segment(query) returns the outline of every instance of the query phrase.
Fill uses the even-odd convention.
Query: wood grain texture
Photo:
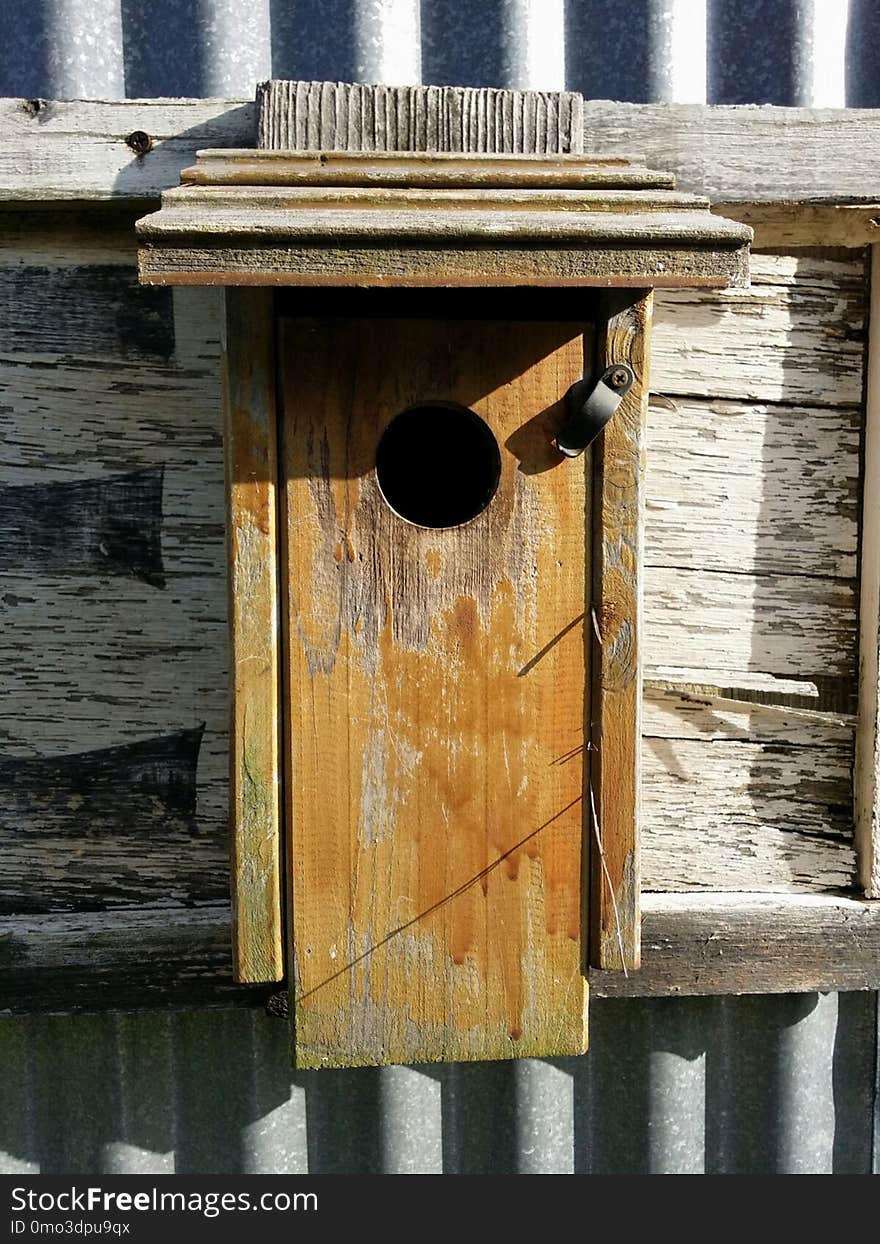
[[[644,428],[648,401],[652,295],[648,293],[621,308],[619,296],[607,310],[597,346],[600,370],[619,362],[629,364],[635,376],[634,384],[593,448],[593,690],[591,722],[590,794],[591,964],[602,968],[638,969],[640,961],[640,859],[639,836],[642,568],[642,542],[644,527]]]
[[[4,703],[0,759],[10,784],[1,826],[6,910],[80,910],[164,903],[220,902],[228,896],[226,767],[225,584],[217,297],[207,292],[176,292],[159,317],[136,283],[130,215],[98,213],[100,228],[74,223],[67,242],[58,215],[6,216],[3,240],[19,241],[0,253],[0,280],[14,272],[0,307],[3,342],[0,489],[6,504],[1,596],[0,674]],[[154,750],[155,786],[139,797],[135,778],[138,749]],[[29,323],[18,333],[22,305],[10,295],[21,290]],[[70,273],[81,307],[66,288],[64,274]],[[47,324],[43,334],[31,330],[37,319]]]
[[[871,267],[871,318],[866,385],[860,598],[859,603],[859,687],[855,769],[855,801],[856,839],[859,855],[859,880],[868,898],[880,898],[880,514],[876,498],[880,476],[880,249],[873,245]]]
[[[195,819],[175,829],[167,858],[155,849],[156,817],[147,817],[112,843],[88,813],[56,805],[59,824],[78,828],[79,881],[72,887],[71,838],[56,833],[37,786],[2,844],[5,873],[17,876],[16,906],[34,895],[34,849],[48,913],[7,917],[0,982],[5,1004],[23,1010],[233,1004],[266,995],[231,985],[227,885],[227,736],[225,564],[219,368],[220,295],[206,290],[173,291],[173,350],[166,360],[143,338],[121,335],[116,317],[124,282],[104,282],[84,313],[56,334],[46,268],[122,265],[134,285],[133,216],[112,216],[97,205],[86,212],[6,214],[0,246],[0,265],[34,268],[27,302],[58,345],[45,352],[31,324],[25,341],[14,299],[0,301],[3,334],[0,477],[5,487],[107,482],[114,497],[122,477],[141,470],[163,475],[160,541],[164,589],[122,569],[124,556],[105,574],[44,575],[32,566],[2,571],[0,649],[4,712],[2,758],[47,759],[168,737],[206,723],[198,756]],[[828,684],[812,677],[827,661],[826,623],[853,654],[856,596],[850,589],[856,540],[858,405],[793,396],[804,348],[820,354],[848,348],[839,331],[865,267],[854,254],[854,266],[833,260],[817,284],[815,257],[790,257],[775,277],[787,324],[783,331],[763,301],[737,308],[747,352],[704,351],[704,379],[737,369],[751,385],[726,396],[674,397],[678,409],[649,410],[646,591],[649,603],[656,574],[666,668],[676,682],[688,672],[679,655],[693,643],[693,597],[673,581],[687,570],[713,625],[709,663],[690,671],[696,684],[710,683],[713,663],[720,689],[777,698],[780,686],[801,685],[798,706],[836,707],[856,668],[843,659]],[[645,699],[643,723],[653,794],[643,809],[643,879],[653,884],[652,835],[659,825],[664,883],[679,889],[697,871],[717,885],[714,851],[727,839],[740,847],[724,866],[746,893],[771,880],[752,920],[746,895],[730,899],[745,911],[746,933],[705,920],[670,914],[661,945],[654,907],[666,898],[643,894],[644,965],[638,974],[593,973],[597,990],[861,988],[876,977],[877,945],[836,906],[813,924],[789,924],[785,954],[760,931],[792,883],[788,857],[803,861],[800,826],[809,825],[815,870],[798,865],[799,885],[815,894],[844,874],[840,843],[842,787],[854,732],[834,725],[837,713],[813,720],[784,715],[774,706],[697,705],[678,696],[657,708],[652,694]],[[131,103],[59,106],[47,129],[77,111],[83,149],[113,154],[91,111],[116,110],[119,134],[133,127]],[[44,180],[60,192],[79,150],[61,133]],[[778,672],[765,674],[748,641],[756,626]],[[100,877],[125,876],[129,894],[121,908]],[[675,313],[656,300],[654,342]],[[769,323],[764,380],[751,365]],[[681,897],[709,912],[714,897],[706,890]],[[830,342],[822,346],[820,299],[830,309]],[[132,523],[128,560],[149,529]],[[218,145],[209,135],[193,141],[179,163],[192,163],[194,146]],[[828,870],[818,853],[825,831],[831,834]],[[72,900],[107,910],[58,911]],[[197,102],[181,109],[188,118],[215,106]],[[728,770],[722,751],[729,743],[741,749]],[[679,830],[669,821],[686,801],[688,815]],[[118,807],[115,826],[125,829],[126,808]],[[146,308],[136,333],[151,328]],[[782,631],[771,636],[774,611]],[[819,394],[834,388],[820,377]]]
[[[631,156],[635,151],[649,166],[673,170],[680,188],[706,195],[715,202],[876,202],[880,197],[880,176],[866,167],[880,138],[880,110],[658,104],[641,105],[595,100],[584,102],[585,150]]]
[[[583,97],[575,92],[544,92],[444,86],[398,86],[274,80],[257,85],[257,146],[263,149],[311,149],[369,151],[576,152],[583,150]]]
[[[721,398],[675,397],[673,408],[651,404],[648,414],[647,497],[645,553],[648,583],[660,582],[664,569],[672,568],[749,575],[812,576],[821,579],[855,580],[859,522],[861,411],[854,407],[822,407],[776,402],[752,402]],[[660,309],[657,337],[669,329],[666,311]],[[791,333],[800,334],[800,324],[795,320]]]
[[[880,985],[880,905],[842,896],[719,894],[706,895],[645,895],[643,912],[645,960],[642,970],[626,979],[621,973],[591,971],[590,984],[593,996],[647,996],[782,993],[875,989]]]
[[[870,157],[880,135],[880,111],[863,109],[823,110],[753,106],[637,105],[607,101],[584,101],[584,146],[570,148],[629,158],[635,153],[652,167],[674,174],[681,188],[726,204],[740,201],[784,204],[807,200],[820,204],[880,202],[880,181]],[[0,102],[0,119],[6,139],[0,158],[0,200],[64,201],[145,200],[178,183],[180,173],[200,149],[255,145],[257,105],[247,100],[136,100],[100,102],[7,99]],[[155,140],[151,151],[137,158],[125,140],[134,130],[143,130]],[[333,126],[330,118],[315,124]]]
[[[726,737],[719,725],[715,742],[711,733],[696,738],[646,737],[643,742],[642,801],[644,820],[642,882],[644,890],[828,891],[853,889],[857,879],[852,829],[852,737],[844,735],[837,744],[740,741],[734,733]]]
[[[880,905],[839,896],[718,894],[664,895],[645,893],[643,900],[643,935],[649,952],[639,973],[591,970],[589,977],[592,997],[697,995],[875,989],[880,988]],[[0,1014],[105,1012],[110,1004],[116,1009],[141,1010],[246,1007],[264,1009],[271,998],[273,1013],[285,1014],[285,998],[270,987],[236,986],[230,980],[230,911],[227,903],[214,903],[194,908],[147,907],[128,911],[0,917]]]
[[[230,711],[230,827],[234,965],[236,981],[247,983],[281,980],[284,975],[281,863],[280,788],[280,653],[278,644],[277,525],[278,436],[275,385],[275,318],[271,292],[256,290],[227,291],[223,357],[230,663],[232,681]]]
[[[138,222],[140,274],[144,283],[375,284],[505,284],[694,285],[745,284],[751,229],[712,214],[704,201],[669,194],[671,179],[640,168],[567,155],[550,158],[530,155],[255,151],[200,153],[197,164],[184,174],[184,185],[163,194],[161,209]]]
[[[255,143],[256,110],[253,102],[220,100],[67,101],[8,99],[0,101],[0,124],[5,138],[0,154],[0,199],[6,202],[104,203],[109,200],[143,202],[157,199],[163,190],[178,183],[181,170],[191,162],[196,151],[204,147],[251,146]],[[152,148],[144,155],[137,155],[126,141],[137,130],[152,138]]]
[[[790,255],[752,254],[750,262],[751,288],[715,294],[699,291],[664,292],[658,299],[652,357],[652,387],[664,394],[816,405],[860,407],[862,400],[862,374],[867,306],[864,255],[857,253],[845,259],[819,255]]]
[[[713,208],[718,214],[748,224],[755,231],[754,246],[760,248],[794,249],[820,247],[862,248],[877,241],[880,236],[880,203],[852,204],[821,204],[798,202],[776,203],[743,203],[714,203]]]
[[[289,791],[297,1064],[302,1066],[509,1057],[581,1051],[586,1040],[582,886],[585,677],[585,461],[567,463],[549,443],[562,415],[561,398],[584,369],[583,329],[570,324],[463,321],[287,320],[282,345],[289,608]],[[493,503],[469,524],[437,530],[403,523],[384,502],[372,471],[379,434],[398,411],[430,399],[459,402],[488,422],[502,450],[502,478]]]

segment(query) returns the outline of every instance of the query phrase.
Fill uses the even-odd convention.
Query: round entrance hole
[[[432,403],[410,407],[392,419],[379,441],[376,454],[377,481],[385,501],[398,516],[415,525],[434,529],[460,526],[476,517],[488,506],[495,494],[500,480],[501,460],[498,444],[488,425],[470,409],[453,403]]]

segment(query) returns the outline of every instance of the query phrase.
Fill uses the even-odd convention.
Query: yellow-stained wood
[[[597,353],[602,368],[624,361],[634,369],[635,383],[594,447],[593,577],[594,639],[590,795],[592,921],[590,961],[594,967],[628,970],[640,967],[639,761],[641,725],[640,635],[644,465],[644,435],[649,387],[648,368],[652,294],[648,293],[636,301],[610,303]]]
[[[233,955],[235,979],[241,983],[275,981],[284,977],[281,900],[279,738],[279,663],[277,613],[277,418],[274,375],[274,316],[271,290],[227,290],[223,362],[226,471],[229,628],[232,693],[230,717],[230,792]]]
[[[584,325],[423,320],[290,319],[281,323],[285,553],[288,577],[287,786],[296,1064],[314,1066],[533,1056],[581,1052],[586,1048],[586,988],[582,872],[586,648],[584,627],[590,606],[585,533],[589,524],[587,460],[563,461],[550,442],[563,414],[560,400],[584,369]],[[395,414],[429,400],[461,403],[486,420],[499,444],[503,469],[497,494],[481,515],[461,526],[437,530],[405,523],[384,502],[374,470],[377,441]]]
[[[877,242],[880,237],[880,203],[812,203],[792,201],[785,203],[749,203],[741,202],[713,204],[713,212],[748,225],[754,230],[753,247],[792,248],[826,247],[861,248]]]

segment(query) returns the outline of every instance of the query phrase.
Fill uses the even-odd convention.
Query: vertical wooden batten
[[[591,895],[590,961],[593,967],[634,971],[640,966],[640,896],[639,821],[641,723],[641,666],[640,662],[645,433],[649,384],[650,331],[653,296],[649,290],[640,297],[606,295],[597,354],[599,371],[615,363],[629,363],[636,381],[594,446],[593,571],[593,682],[589,808]]]
[[[280,741],[277,532],[277,423],[275,385],[273,294],[264,288],[226,290],[222,348],[225,456],[227,487],[228,612],[232,694],[230,708],[230,807],[232,919],[234,975],[240,983],[273,982],[284,978],[282,914],[279,745]]]
[[[869,333],[868,337],[865,409],[862,528],[861,533],[859,629],[859,691],[855,770],[855,830],[860,882],[867,898],[880,898],[880,736],[880,568],[880,503],[877,498],[880,487],[880,243],[871,246]]]

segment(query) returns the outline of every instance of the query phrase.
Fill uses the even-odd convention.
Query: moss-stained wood
[[[609,302],[597,349],[600,370],[614,363],[626,363],[634,370],[635,382],[594,447],[593,538],[593,606],[591,624],[594,646],[590,782],[591,964],[604,968],[637,969],[640,961],[639,763],[641,686],[641,574],[644,496],[644,432],[649,386],[648,372],[652,295],[648,293],[631,302],[618,296]]]
[[[583,326],[525,322],[286,320],[281,337],[288,585],[288,785],[296,1059],[303,1066],[547,1055],[581,1051],[586,1041],[582,886],[586,577],[587,461],[563,461],[550,442],[563,414],[560,399],[584,370]],[[394,414],[430,399],[462,403],[486,421],[500,446],[503,473],[489,508],[464,526],[437,530],[406,524],[384,503],[373,470],[377,440]]]
[[[284,974],[282,925],[279,742],[280,726],[277,561],[277,442],[273,304],[270,290],[228,290],[223,345],[230,657],[232,684],[230,727],[230,798],[232,873],[233,951],[236,980],[244,983],[279,980]]]

